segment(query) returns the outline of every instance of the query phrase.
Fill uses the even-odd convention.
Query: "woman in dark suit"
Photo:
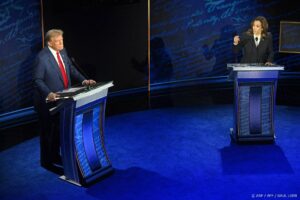
[[[234,37],[233,49],[236,54],[241,50],[243,51],[243,56],[240,63],[262,63],[266,65],[272,65],[274,55],[273,48],[273,43],[272,34],[268,30],[268,23],[265,17],[257,16],[251,23],[251,28],[240,37],[238,35]]]

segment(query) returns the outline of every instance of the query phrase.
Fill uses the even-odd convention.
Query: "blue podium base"
[[[61,180],[66,181],[77,186],[82,187],[82,185],[77,182],[67,178],[67,177],[63,175],[59,177]]]
[[[241,137],[237,137],[235,133],[234,132],[233,128],[230,128],[230,134],[231,140],[238,143],[239,142],[266,142],[271,143],[275,142],[275,138],[276,138],[274,134],[266,135],[261,135],[257,134],[249,135]]]
[[[109,176],[110,175],[114,172],[114,168],[110,165],[110,166],[105,167],[98,170],[94,172],[94,174],[89,177],[85,177],[84,183],[83,184],[84,186],[88,186],[102,179],[104,179],[104,178]]]

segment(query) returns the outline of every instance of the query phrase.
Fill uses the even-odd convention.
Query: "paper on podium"
[[[56,98],[55,99],[57,100],[70,98],[77,94],[78,94],[84,91],[85,89],[86,91],[86,87],[84,86],[80,87],[76,87],[65,89],[61,91],[55,92],[60,96]],[[46,98],[46,103],[50,102],[48,98]]]
[[[81,87],[74,87],[62,90],[62,91],[57,92],[57,95],[58,93],[60,97],[70,97],[75,95],[87,89],[85,88],[87,87],[83,86]]]
[[[108,88],[113,86],[113,82],[111,81],[109,82],[99,82],[94,85],[90,86],[75,87],[56,92],[60,96],[56,98],[56,100],[71,99],[72,99],[78,102],[76,102],[76,107],[82,106],[83,105],[87,102],[96,99],[100,97],[99,95],[103,95],[106,96],[107,94],[107,90]],[[49,110],[52,115],[56,113],[60,110],[64,103],[61,101],[57,101],[55,106],[49,109]],[[47,97],[46,102],[46,103],[50,102]],[[101,94],[98,92],[103,91]]]
[[[59,95],[59,97],[55,98],[56,100],[72,98],[75,100],[82,97],[83,96],[88,95],[84,93],[86,93],[97,88],[102,89],[100,88],[104,89],[113,86],[113,82],[112,81],[108,82],[99,82],[94,85],[88,86],[74,87],[66,89],[57,92],[55,93]],[[46,100],[47,103],[50,102],[47,97]]]

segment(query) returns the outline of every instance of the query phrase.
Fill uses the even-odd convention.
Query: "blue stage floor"
[[[91,199],[112,200],[194,200],[207,199],[220,200],[229,199],[233,200],[260,199],[274,199],[275,197],[283,199],[300,199],[300,107],[277,106],[275,114],[276,142],[272,144],[248,144],[238,145],[230,141],[229,130],[232,126],[233,109],[231,105],[212,105],[210,106],[176,107],[148,110],[111,116],[106,119],[106,127],[105,138],[107,151],[115,171],[112,175],[88,188],[79,187],[60,180],[57,175],[40,167],[39,162],[39,138],[33,138],[0,153],[0,166],[1,180],[0,199],[58,199],[87,200]]]

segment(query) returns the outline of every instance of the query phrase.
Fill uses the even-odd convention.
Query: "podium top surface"
[[[82,99],[88,97],[92,95],[94,95],[109,88],[113,86],[113,82],[112,81],[104,84],[100,84],[97,86],[91,89],[80,93],[75,95],[75,96],[71,97],[75,100],[77,100]]]
[[[89,89],[85,89],[83,90],[81,89],[85,87],[72,88],[65,90],[64,90],[59,93],[61,96],[56,99],[59,100],[71,99],[76,102],[76,108],[83,106],[89,103],[100,99],[107,96],[108,88],[112,87],[113,85],[113,81],[106,83],[99,83],[93,87]],[[58,105],[49,109],[50,113],[54,114],[60,110],[63,106],[65,101],[61,101]],[[46,98],[46,102],[50,102],[47,100]]]
[[[55,93],[59,94],[59,97],[55,98],[58,100],[68,99],[72,99],[75,101],[77,101],[83,99],[88,99],[92,97],[103,96],[107,94],[107,89],[113,86],[113,81],[109,81],[111,82],[102,83],[104,82],[97,83],[96,85],[90,87],[90,88],[85,86],[81,87],[77,87],[66,89]],[[48,98],[47,97],[46,102],[49,102]]]
[[[275,71],[284,70],[284,66],[276,65],[267,66],[263,64],[260,63],[256,64],[250,63],[252,64],[248,64],[242,63],[244,64],[238,63],[229,63],[228,65],[227,63],[227,68],[232,68],[233,71]]]
[[[76,100],[76,108],[78,108],[85,105],[98,100],[107,96],[108,91],[108,87],[109,88],[113,86],[113,82],[112,81],[105,84],[101,84],[96,87],[89,90],[85,92],[80,93],[72,97],[75,102]]]

